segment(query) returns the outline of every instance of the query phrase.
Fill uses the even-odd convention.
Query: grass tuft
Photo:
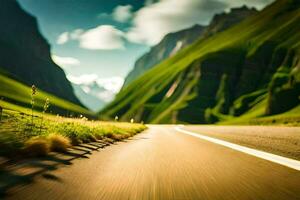
[[[112,134],[111,140],[112,139],[115,141],[121,141],[124,137],[124,135],[116,134]]]
[[[40,137],[34,137],[25,142],[24,149],[24,153],[30,156],[45,156],[49,153],[50,149],[48,141],[44,138]]]
[[[49,135],[47,139],[48,139],[50,144],[50,148],[52,151],[61,152],[66,152],[67,150],[67,148],[71,146],[71,143],[70,139],[64,136],[57,134],[53,134]]]

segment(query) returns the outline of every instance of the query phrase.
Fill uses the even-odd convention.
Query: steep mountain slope
[[[152,123],[210,123],[242,115],[251,110],[253,117],[282,113],[299,105],[300,86],[300,8],[300,2],[296,0],[278,0],[259,13],[231,28],[206,39],[201,39],[189,47],[182,50],[172,57],[160,63],[125,88],[119,93],[114,101],[101,112],[101,116],[112,117],[118,115],[123,121],[132,118]],[[252,113],[251,109],[256,109]]]
[[[150,51],[139,58],[134,65],[134,69],[130,72],[126,78],[124,83],[124,87],[125,87],[134,80],[153,67],[157,64],[175,54],[180,50],[186,47],[196,41],[197,39],[209,37],[230,27],[240,22],[250,16],[258,12],[253,8],[251,9],[245,6],[244,6],[240,8],[235,8],[231,9],[228,13],[222,13],[215,16],[207,27],[199,25],[196,25],[190,28],[173,33],[167,34],[156,46],[152,47]]]
[[[0,73],[0,83],[1,87],[0,92],[0,107],[8,109],[16,110],[21,111],[27,107],[31,107],[31,88],[15,80],[9,78],[5,76]],[[37,110],[42,111],[44,105],[47,98],[49,98],[50,102],[50,106],[49,111],[54,114],[59,114],[67,116],[71,115],[76,116],[83,115],[93,117],[94,113],[80,106],[73,103],[57,97],[53,95],[40,90],[41,89],[37,88],[37,92],[34,100],[35,104],[34,105],[34,109]]]
[[[257,14],[258,11],[254,8],[249,8],[246,6],[236,8],[232,8],[229,12],[225,12],[215,15],[208,26],[207,26],[205,30],[200,37],[205,38],[217,34],[215,33],[221,32],[235,25],[251,16],[255,14]]]
[[[63,70],[52,61],[50,53],[50,46],[40,33],[38,29],[37,20],[32,16],[25,12],[15,0],[1,0],[0,5],[0,68],[9,76],[28,85],[34,84],[43,90],[77,104],[82,105],[75,96],[71,85],[65,76]]]
[[[125,79],[124,86],[125,87],[134,80],[140,76],[152,67],[167,58],[173,55],[183,48],[195,41],[204,30],[205,27],[199,25],[195,25],[195,26],[178,32],[172,33],[167,34],[160,43],[152,47],[149,52],[140,57],[136,62],[132,71],[128,75]]]

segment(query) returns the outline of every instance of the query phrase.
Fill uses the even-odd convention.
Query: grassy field
[[[99,140],[111,143],[112,142],[122,140],[132,136],[144,130],[147,127],[141,124],[112,122],[88,121],[86,117],[78,118],[68,118],[46,114],[42,114],[38,112],[34,112],[34,116],[27,114],[31,110],[22,108],[24,109],[21,111],[28,111],[24,113],[10,110],[3,110],[2,117],[0,124],[0,156],[28,155],[29,156],[41,156],[46,155],[51,151],[66,151],[68,147],[82,143],[94,142]]]
[[[203,126],[186,126],[185,129],[205,135],[217,138],[252,148],[253,148],[295,159],[300,160],[300,128],[298,127],[258,126],[215,126],[205,125]]]
[[[0,100],[2,99],[0,106],[9,109],[15,109],[16,107],[15,103],[19,104],[18,110],[21,112],[21,111],[25,107],[31,107],[31,88],[17,81],[0,74],[0,83],[1,87],[0,92]],[[55,113],[57,111],[62,114],[69,114],[73,113],[91,116],[95,115],[94,113],[85,108],[84,108],[73,103],[67,101],[45,92],[38,89],[37,85],[37,92],[35,96],[35,109],[42,110],[45,102],[48,97],[52,108],[51,110]],[[7,102],[13,102],[13,104]]]

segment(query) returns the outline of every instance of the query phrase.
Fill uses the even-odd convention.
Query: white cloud
[[[100,77],[96,74],[84,74],[79,76],[67,75],[68,80],[75,84],[79,85],[83,85],[87,86],[92,84],[96,82],[98,85],[106,90],[111,92],[115,94],[115,93],[119,92],[124,82],[124,78],[117,76],[105,78],[98,78]]]
[[[58,65],[63,67],[72,66],[80,65],[80,61],[78,59],[71,57],[63,57],[55,55],[53,55],[51,56],[54,62]]]
[[[132,6],[130,5],[120,5],[116,7],[113,11],[112,15],[113,19],[119,22],[123,22],[122,23],[126,22],[131,19],[133,14],[132,11]]]
[[[71,32],[65,32],[60,35],[57,40],[58,45],[59,44],[63,44],[71,40],[73,40],[78,41],[81,48],[93,50],[101,50],[124,49],[124,33],[113,26],[109,25],[102,25],[85,31],[82,29],[77,29]]]
[[[73,83],[80,85],[85,84],[83,85],[87,85],[90,84],[94,82],[98,79],[98,75],[96,74],[83,74],[85,75],[75,76],[71,75],[67,75],[68,80],[72,82]]]
[[[99,86],[104,88],[105,89],[103,92],[99,92],[97,95],[99,98],[106,102],[109,102],[113,100],[115,96],[120,90],[123,85],[124,81],[124,78],[120,77],[110,77],[108,78],[100,78],[96,81]]]
[[[101,78],[96,74],[86,74],[78,76],[69,75],[67,76],[68,80],[75,84],[80,86],[84,91],[86,93],[90,95],[95,96],[100,99],[106,102],[110,102],[119,91],[121,88],[124,82],[124,78],[120,77],[115,77]],[[97,87],[94,87],[96,83]]]
[[[145,43],[151,45],[158,43],[162,38],[165,34],[187,28],[197,23],[207,24],[210,18],[217,12],[223,11],[226,6],[226,4],[217,0],[186,0],[182,1],[174,0],[161,0],[155,3],[149,4],[136,12],[133,21],[133,27],[129,31],[127,35],[128,39],[133,42],[141,43]]]
[[[132,5],[117,6],[114,10],[112,14],[102,13],[97,17],[113,17],[116,21],[125,22],[132,18],[132,25],[126,33],[125,33],[111,25],[102,25],[85,31],[81,29],[77,29],[69,33],[65,32],[60,35],[57,41],[58,44],[63,44],[70,40],[78,40],[80,47],[93,50],[101,49],[103,50],[120,49],[124,49],[124,38],[132,42],[150,45],[154,45],[160,41],[167,33],[178,31],[192,26],[196,24],[200,24],[204,25],[209,23],[209,22],[215,14],[228,10],[233,7],[239,7],[245,5],[261,9],[275,0],[255,0],[251,1],[243,0],[234,0],[230,1],[226,0],[146,0],[144,6],[133,14],[132,9]]]
[[[66,43],[69,39],[69,33],[68,32],[64,32],[58,36],[57,40],[57,44],[61,44],[59,45]]]
[[[69,32],[70,37],[72,40],[76,40],[76,39],[80,38],[80,37],[84,32],[84,30],[82,29],[77,29],[75,30],[70,33]]]
[[[103,101],[107,103],[111,102],[114,98],[116,94],[110,91],[102,91],[104,92],[100,92],[95,96],[97,97]]]
[[[235,7],[239,7],[243,5],[247,5],[251,7],[255,7],[260,9],[275,0],[255,0],[251,1],[241,0],[170,0],[160,0],[156,1],[148,0],[143,8],[134,13],[133,25],[127,34],[127,38],[132,42],[153,45],[157,43],[168,33],[177,31],[193,26],[191,25],[200,24],[204,25],[208,24],[211,19],[216,13],[220,13],[229,8]]]
[[[102,25],[95,28],[88,30],[80,35],[78,39],[80,47],[87,49],[97,50],[98,49],[110,50],[113,49],[123,49],[124,47],[124,42],[123,37],[124,33],[113,26],[109,25]]]
[[[124,82],[124,78],[120,77],[116,76],[118,77],[101,78],[96,81],[98,84],[99,85],[106,89],[107,90],[112,92],[115,93],[119,92]]]

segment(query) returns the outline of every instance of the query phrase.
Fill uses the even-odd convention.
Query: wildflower
[[[2,117],[2,111],[3,109],[0,105],[0,122]]]
[[[31,88],[32,94],[33,95],[37,94],[36,93],[36,86],[34,85],[33,84]]]
[[[50,105],[50,101],[49,98],[46,98],[46,99],[43,109],[43,113],[45,113],[48,109]]]
[[[32,129],[34,124],[33,117],[33,113],[35,101],[34,96],[36,95],[37,89],[35,85],[32,85],[31,90],[31,103],[32,117]]]
[[[43,107],[43,114],[45,114],[50,105],[50,101],[49,98],[46,98],[46,100]],[[41,132],[43,124],[43,120],[44,116],[42,114],[41,118],[40,131]]]
[[[32,85],[31,90],[31,103],[32,109],[33,111],[34,103],[35,103],[34,100],[34,96],[36,95],[37,89],[35,85]]]
[[[132,123],[134,123],[134,119],[133,118],[129,121]]]

